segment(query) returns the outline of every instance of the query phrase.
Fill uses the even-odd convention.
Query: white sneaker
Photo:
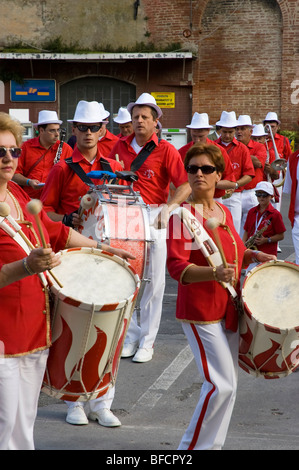
[[[88,420],[84,411],[83,407],[80,405],[76,405],[68,408],[66,419],[66,422],[70,424],[77,425],[84,425],[88,424]]]
[[[141,362],[147,362],[151,360],[153,356],[154,349],[152,348],[139,348],[136,353],[132,359],[133,360],[131,361],[143,363]]]
[[[100,425],[108,427],[114,427],[121,426],[121,423],[119,419],[114,415],[110,409],[104,408],[106,409],[101,409],[95,412],[92,412],[88,415],[91,420],[95,421],[97,420]]]
[[[134,342],[132,343],[125,343],[122,350],[121,357],[125,358],[128,357],[134,356],[138,348],[138,342]]]

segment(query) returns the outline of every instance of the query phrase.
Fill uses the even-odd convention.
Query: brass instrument
[[[247,248],[256,250],[257,248],[255,244],[256,239],[258,239],[264,232],[268,227],[270,224],[272,219],[271,218],[267,220],[265,225],[261,229],[257,231],[244,243],[246,247]]]
[[[61,156],[62,150],[63,145],[66,134],[66,129],[62,128],[61,129],[61,133],[59,146],[58,146],[55,158],[53,164],[54,162],[54,166],[59,161]]]
[[[287,162],[284,158],[280,158],[280,156],[278,153],[271,127],[268,123],[265,126],[265,131],[271,138],[275,155],[275,160],[271,163],[271,167],[277,171],[282,171],[283,178],[281,179],[283,180],[276,184],[274,183],[276,182],[272,182],[273,186],[277,188],[283,186],[285,179],[286,174]]]

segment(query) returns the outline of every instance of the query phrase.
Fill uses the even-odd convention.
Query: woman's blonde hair
[[[0,132],[4,132],[7,131],[11,132],[14,136],[18,147],[21,147],[22,143],[22,137],[25,130],[25,129],[21,124],[20,122],[13,118],[8,114],[3,112],[0,112]]]

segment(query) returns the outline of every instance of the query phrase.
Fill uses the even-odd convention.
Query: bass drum
[[[299,315],[298,304],[299,266],[292,263],[281,261],[272,261],[258,265],[250,271],[244,281],[241,298],[244,313],[240,317],[240,326],[239,366],[252,376],[270,379],[285,377],[295,370],[299,364]]]
[[[135,256],[135,260],[130,260],[130,263],[140,278],[141,283],[139,295],[140,300],[145,283],[151,281],[147,278],[150,244],[151,244],[150,235],[148,207],[137,193],[131,193],[126,190],[117,191],[111,184],[108,193],[106,189],[99,187],[90,191],[82,197],[79,212],[83,222],[79,229],[80,232],[87,237],[110,245],[114,247],[123,249]]]
[[[98,398],[106,393],[115,383],[125,336],[135,305],[140,284],[139,278],[130,265],[120,258],[100,250],[87,248],[79,248],[61,251],[61,264],[52,270],[64,287],[60,287],[50,279],[51,291],[54,298],[54,305],[52,309],[52,345],[50,349],[42,388],[43,392],[53,397],[70,401],[85,401]]]

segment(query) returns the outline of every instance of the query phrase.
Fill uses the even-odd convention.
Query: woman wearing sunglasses
[[[227,208],[214,200],[215,186],[220,179],[224,168],[224,163],[220,150],[214,145],[195,144],[187,153],[184,163],[192,191],[188,200],[184,204],[204,227],[211,238],[215,241],[213,232],[206,227],[207,218],[216,218],[219,224],[218,231],[228,266],[210,267],[208,261],[192,240],[192,236],[187,231],[177,214],[173,214],[169,221],[168,252],[167,264],[170,275],[178,281],[178,292],[176,314],[177,319],[182,321],[182,326],[194,355],[200,374],[204,379],[199,400],[189,425],[179,445],[179,450],[221,449],[224,444],[236,396],[238,361],[238,313],[227,289],[222,286],[221,281],[229,283],[238,291],[242,266],[247,265],[255,258],[262,262],[276,257],[246,249],[234,227],[231,214]]]
[[[12,181],[21,152],[22,134],[24,129],[19,122],[12,119],[8,114],[0,113],[0,201],[3,208],[9,206],[10,216],[17,221],[25,235],[36,248],[31,251],[8,232],[9,223],[0,216],[0,392],[0,450],[30,450],[34,448],[33,431],[40,391],[51,341],[49,300],[44,272],[60,264],[58,251],[70,247],[97,247],[97,242],[87,238],[59,222],[52,222],[43,210],[40,214],[41,222],[48,248],[41,248],[42,245],[35,219],[27,210],[27,203],[31,200],[20,186]],[[132,257],[128,253],[105,245],[104,249],[124,257]]]

